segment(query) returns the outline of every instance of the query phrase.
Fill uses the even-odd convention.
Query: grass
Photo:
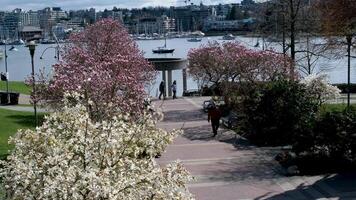
[[[27,86],[24,82],[16,81],[9,81],[9,91],[11,92],[15,92],[28,95],[31,93],[31,87]],[[4,81],[0,81],[0,90],[5,91],[6,91],[6,82]]]
[[[25,112],[15,111],[3,109],[0,108],[0,157],[4,157],[8,152],[8,150],[12,150],[13,146],[8,144],[8,140],[10,136],[14,135],[17,131],[19,129],[34,129],[35,127],[34,123],[35,123],[34,117],[32,112]],[[42,121],[44,114],[40,114],[39,117],[40,121]]]
[[[347,107],[347,104],[323,104],[321,107],[321,112],[325,113],[326,112],[340,112],[344,111]],[[356,104],[351,104],[351,108],[355,109],[356,111]]]
[[[9,137],[13,135],[17,132],[18,129],[34,129],[35,127],[34,122],[35,124],[35,119],[33,113],[31,112],[24,112],[8,110],[0,108],[0,159],[5,159],[8,153],[13,147],[13,145],[9,145],[8,142]],[[5,197],[5,192],[0,179],[0,199],[4,199]],[[44,114],[39,114],[39,122],[43,121]]]
[[[31,104],[19,104],[15,106],[22,107],[33,107],[33,105]]]

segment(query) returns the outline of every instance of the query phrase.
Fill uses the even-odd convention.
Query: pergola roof
[[[155,66],[155,69],[159,71],[170,70],[174,70],[183,69],[187,67],[187,61],[186,59],[178,58],[147,58],[148,61]]]

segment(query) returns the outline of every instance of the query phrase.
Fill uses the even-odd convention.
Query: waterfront
[[[153,54],[151,50],[159,46],[163,46],[165,40],[144,40],[136,41],[140,49],[145,52],[145,57],[150,58],[164,57],[171,58],[173,57],[186,58],[190,49],[197,48],[201,45],[215,40],[219,42],[225,42],[219,39],[222,37],[204,37],[202,42],[188,42],[186,38],[167,39],[167,46],[170,48],[175,48],[175,52],[172,54]],[[8,69],[11,81],[22,81],[31,74],[30,56],[28,48],[24,46],[15,46],[19,51],[8,51]],[[328,74],[331,82],[334,83],[342,83],[347,81],[347,64],[346,59],[335,60],[321,59],[318,63],[315,72],[323,71],[324,73]],[[35,66],[37,73],[39,69],[44,69],[49,74],[52,65],[56,63],[55,52],[54,48],[47,49],[43,56],[43,60],[39,58],[45,49],[51,46],[55,47],[55,45],[49,45],[41,44],[37,46],[35,57]],[[245,37],[240,36],[235,39],[250,48],[255,48],[254,46],[258,41],[261,43],[257,38]],[[177,80],[178,84],[177,90],[180,96],[182,93],[182,75],[181,70],[173,71],[173,80]],[[156,96],[158,86],[161,80],[161,74],[158,74],[154,85],[148,89],[152,96]],[[353,61],[351,72],[351,81],[356,83],[356,67]],[[196,89],[197,85],[190,77],[188,80],[188,89]],[[4,59],[0,59],[0,71],[5,73]],[[9,50],[11,46],[7,46],[7,50]],[[5,46],[1,46],[2,50]],[[274,48],[278,49],[278,45]]]

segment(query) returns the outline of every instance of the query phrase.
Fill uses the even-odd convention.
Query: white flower
[[[180,163],[173,163],[164,168],[160,168],[153,158],[166,148],[181,131],[175,131],[169,132],[156,128],[156,122],[152,116],[146,114],[137,122],[131,122],[126,114],[119,115],[102,122],[92,122],[83,104],[73,105],[64,99],[65,105],[63,111],[54,113],[47,117],[43,125],[34,131],[30,130],[20,130],[10,141],[16,146],[6,162],[0,162],[4,167],[0,170],[0,174],[10,199],[34,199],[45,200],[50,199],[77,200],[116,199],[194,199],[184,184],[191,179],[188,173]],[[73,98],[73,94],[65,96]]]
[[[305,84],[309,94],[315,97],[321,103],[325,102],[325,101],[339,98],[341,96],[340,93],[342,91],[335,86],[331,85],[328,81],[327,75],[325,74],[311,74],[303,79],[300,83]]]

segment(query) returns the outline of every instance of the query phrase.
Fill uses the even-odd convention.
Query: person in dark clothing
[[[177,87],[175,79],[171,87],[173,94],[173,99],[174,99],[178,98],[176,97]]]
[[[2,73],[1,71],[0,75],[1,77],[1,81],[7,81],[7,78],[6,73]]]
[[[212,121],[211,122],[211,123],[214,135],[213,137],[215,137],[217,134],[218,129],[220,124],[221,112],[219,108],[214,105],[212,105],[209,107],[208,114],[208,122]]]
[[[165,93],[164,95],[165,90],[165,86],[164,81],[161,81],[159,88],[160,94],[159,95],[159,99],[161,99],[162,94],[164,99],[165,99]]]

